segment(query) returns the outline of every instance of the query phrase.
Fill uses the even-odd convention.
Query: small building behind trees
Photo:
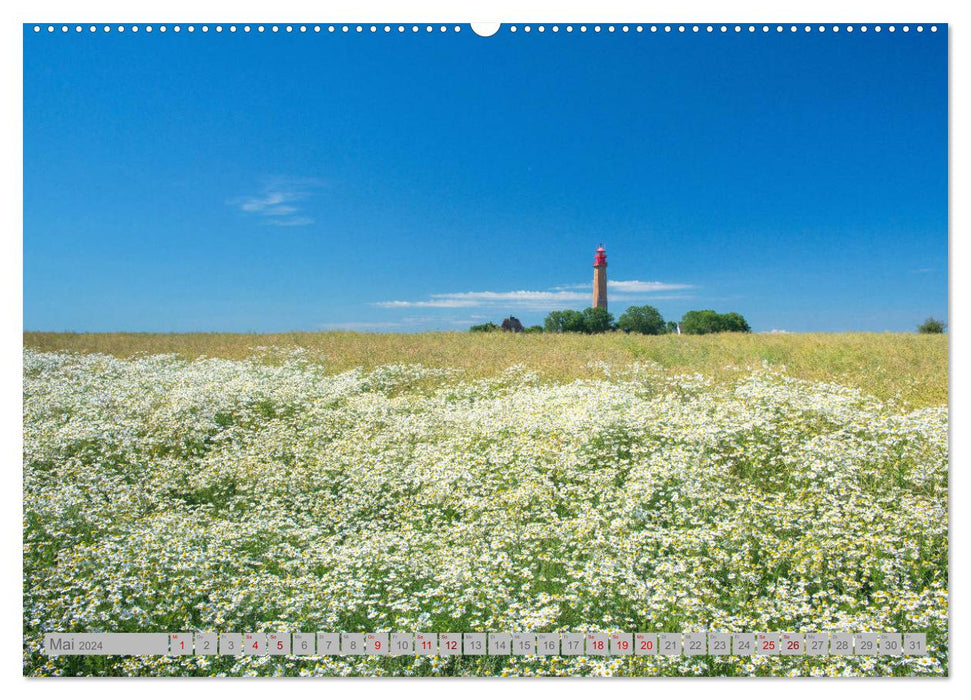
[[[519,319],[513,316],[510,316],[502,321],[501,328],[503,331],[512,332],[523,332],[524,328]]]

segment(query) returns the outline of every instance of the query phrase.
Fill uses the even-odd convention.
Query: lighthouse
[[[601,246],[596,250],[594,264],[593,295],[593,307],[607,309],[607,281],[606,274],[607,262],[604,248]]]

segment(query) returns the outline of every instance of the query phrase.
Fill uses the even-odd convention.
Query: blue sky
[[[479,38],[466,27],[457,33],[178,33],[24,33],[24,329],[106,331],[458,330],[513,314],[528,324],[541,322],[548,310],[589,306],[594,248],[607,248],[610,309],[616,316],[630,304],[654,304],[668,320],[702,307],[743,313],[755,330],[911,330],[928,315],[947,316],[947,32],[817,33],[508,33]]]

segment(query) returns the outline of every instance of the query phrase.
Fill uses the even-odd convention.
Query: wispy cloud
[[[240,197],[232,199],[228,203],[245,213],[259,217],[260,222],[266,225],[288,227],[308,225],[314,223],[314,219],[304,213],[298,204],[310,198],[323,186],[323,182],[315,178],[285,177],[276,176],[268,179],[261,189],[259,194]]]
[[[929,267],[922,267],[911,270],[911,274],[926,274],[935,272],[937,268]]]
[[[376,302],[373,305],[380,308],[453,308],[474,307],[481,306],[478,303],[469,301],[455,300],[444,300],[412,301],[396,300]]]
[[[403,317],[400,321],[372,322],[339,322],[322,324],[318,327],[323,330],[374,331],[408,331],[422,328],[435,327],[440,328],[444,326],[468,326],[482,321],[485,317],[472,315],[465,318],[425,316],[411,316]]]
[[[615,289],[618,291],[631,293],[636,292],[644,292],[649,293],[665,291],[684,290],[693,288],[693,285],[685,284],[666,283],[657,281],[623,280],[608,280],[608,290]]]
[[[541,311],[590,304],[592,292],[572,290],[590,290],[590,283],[565,285],[548,290],[479,291],[435,294],[424,300],[397,300],[374,302],[374,306],[387,309],[410,308],[481,308],[499,307],[523,310]],[[657,296],[651,293],[663,291],[675,291],[691,289],[693,285],[631,280],[614,282],[608,285],[618,292],[610,299],[622,302],[684,298],[683,294]]]
[[[347,330],[356,331],[379,330],[386,330],[400,328],[406,325],[402,322],[338,322],[330,323],[320,324],[319,328],[322,330]]]
[[[685,284],[667,283],[656,281],[628,280],[608,280],[608,290],[614,290],[620,292],[646,292],[650,293],[655,292],[692,289],[694,285]],[[591,288],[591,283],[578,283],[559,286],[552,288],[558,290],[587,289]]]
[[[303,226],[311,224],[315,221],[313,218],[304,216],[292,216],[294,217],[282,218],[269,218],[265,223],[269,225],[285,227],[299,226]]]
[[[487,291],[473,292],[462,292],[432,295],[429,300],[405,301],[389,301],[377,302],[373,305],[383,308],[468,308],[502,306],[513,306],[517,308],[556,308],[560,305],[587,299],[587,294],[562,291],[539,291],[519,290],[504,292]]]

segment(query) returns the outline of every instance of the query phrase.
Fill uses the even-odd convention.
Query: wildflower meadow
[[[762,363],[736,369],[728,381],[700,372],[672,372],[651,361],[591,362],[579,379],[552,378],[520,363],[480,377],[462,368],[396,363],[337,371],[301,350],[255,349],[248,358],[226,359],[143,353],[127,357],[29,349],[23,353],[24,675],[645,676],[923,676],[948,674],[948,412],[945,403],[917,407],[839,382],[794,378],[782,364]],[[39,647],[47,632],[284,632],[738,631],[925,632],[928,656],[475,657],[273,656],[46,657]]]

